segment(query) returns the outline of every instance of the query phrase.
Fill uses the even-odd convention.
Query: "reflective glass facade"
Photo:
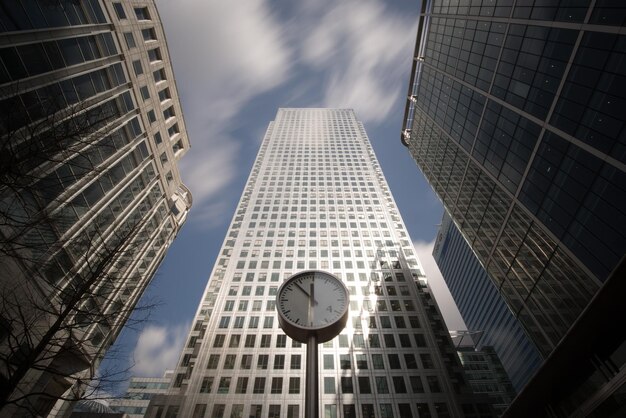
[[[192,203],[190,193],[180,179],[177,162],[190,148],[161,23],[153,0],[118,2],[106,0],[64,0],[56,1],[7,1],[0,8],[0,134],[3,159],[0,208],[2,215],[2,243],[0,276],[3,296],[8,290],[20,292],[26,302],[43,300],[51,309],[35,308],[37,318],[48,320],[45,314],[72,300],[75,312],[66,320],[78,322],[67,342],[71,355],[46,354],[67,379],[47,375],[46,367],[29,372],[19,390],[49,393],[53,397],[27,398],[39,415],[66,413],[67,404],[54,402],[77,380],[92,377],[100,359],[116,337],[152,277],[185,219]],[[2,309],[3,330],[8,322],[15,333],[14,312]],[[85,294],[74,292],[86,281],[101,276]],[[0,343],[3,365],[8,351],[4,331]],[[104,313],[106,320],[91,319],[94,311]],[[0,415],[13,416],[5,408]]]
[[[320,416],[329,417],[431,417],[490,416],[489,407],[475,403],[468,390],[456,353],[437,307],[427,287],[423,271],[363,127],[351,109],[280,109],[267,131],[215,265],[180,360],[169,395],[153,399],[147,417],[161,417],[174,412],[186,417],[218,417],[235,416],[296,418],[304,416],[305,346],[290,340],[278,326],[275,302],[277,289],[288,276],[305,269],[321,269],[337,275],[347,285],[350,295],[350,320],[339,336],[319,347]]]
[[[506,304],[469,246],[447,213],[445,212],[434,247],[433,256],[468,328],[480,334],[476,337],[477,349],[481,350],[483,346],[490,346],[499,358],[517,392],[527,383],[542,362],[540,354]]]
[[[548,356],[617,265],[626,251],[626,168],[623,151],[626,138],[623,113],[626,97],[626,37],[621,33],[625,15],[624,6],[605,1],[427,1],[424,3],[402,139],[492,280],[543,356]]]

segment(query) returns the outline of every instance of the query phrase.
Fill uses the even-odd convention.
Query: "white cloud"
[[[242,108],[254,97],[279,85],[288,78],[291,60],[291,51],[285,41],[282,27],[273,15],[267,2],[260,0],[236,2],[197,0],[181,0],[177,1],[159,1],[159,12],[163,20],[191,143],[191,150],[180,162],[182,178],[192,192],[194,200],[193,216],[205,226],[219,224],[229,215],[224,210],[228,206],[223,203],[225,191],[238,174],[241,140],[232,137],[231,132],[238,127]]]
[[[360,119],[375,122],[383,120],[388,116],[401,94],[407,87],[407,76],[415,40],[416,22],[413,18],[390,14],[382,2],[353,0],[340,2],[330,2],[316,11],[322,10],[322,16],[310,29],[301,49],[303,61],[316,69],[322,69],[328,73],[323,106],[332,107],[351,107],[356,109]]]
[[[436,263],[432,255],[434,244],[434,240],[430,242],[420,241],[413,242],[416,251],[425,273],[428,279],[428,283],[432,291],[443,316],[448,329],[453,330],[463,330],[467,328],[462,318]]]
[[[135,364],[132,368],[133,375],[142,376],[157,377],[162,375],[166,369],[174,367],[184,344],[189,327],[188,323],[183,325],[163,327],[151,325],[143,329],[140,335],[133,354]]]

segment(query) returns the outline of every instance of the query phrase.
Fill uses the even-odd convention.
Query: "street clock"
[[[286,334],[296,341],[307,343],[311,335],[315,335],[317,343],[322,343],[330,340],[337,336],[346,325],[349,314],[349,293],[343,282],[332,274],[321,271],[310,270],[298,273],[292,276],[283,283],[277,292],[277,307],[279,323]]]

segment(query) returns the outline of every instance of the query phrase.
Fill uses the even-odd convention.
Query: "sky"
[[[144,297],[159,302],[142,330],[123,330],[114,351],[128,354],[104,361],[104,367],[130,368],[135,376],[159,376],[176,362],[266,129],[279,107],[321,107],[352,108],[363,123],[432,287],[449,329],[466,329],[431,255],[443,208],[399,139],[415,42],[419,2],[402,0],[360,0],[272,1],[156,0],[164,27],[191,147],[179,163],[183,181],[193,192],[193,205],[187,221],[178,235]]]

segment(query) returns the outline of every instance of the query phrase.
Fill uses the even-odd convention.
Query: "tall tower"
[[[186,218],[193,199],[181,180],[177,163],[190,148],[162,26],[153,0],[126,2],[106,0],[58,0],[52,1],[11,1],[0,6],[0,213],[0,416],[43,416],[64,414],[68,405],[57,399],[78,399],[97,369],[97,364],[122,328]]]
[[[626,362],[621,353],[626,342],[626,330],[613,320],[626,314],[621,295],[626,291],[623,278],[626,270],[626,120],[623,109],[626,98],[625,7],[621,2],[583,0],[578,2],[530,1],[451,2],[435,0],[423,2],[401,138],[441,201],[509,307],[545,360],[559,351],[558,373],[544,362],[543,385],[535,386],[537,398],[519,397],[538,408],[548,404],[547,396],[555,395],[547,409],[589,414],[601,402],[613,402],[612,393],[625,382],[620,372]],[[526,411],[519,416],[537,416],[535,412]],[[559,385],[559,394],[548,389]],[[593,396],[583,407],[585,396]],[[607,416],[607,408],[600,415]]]
[[[278,286],[292,274],[309,268],[332,272],[344,281],[350,292],[350,320],[345,330],[335,339],[320,346],[320,412],[326,417],[451,416],[462,416],[460,398],[467,400],[464,409],[473,408],[456,354],[437,307],[427,287],[423,271],[363,127],[351,109],[280,109],[268,128],[210,278],[177,368],[169,396],[153,398],[147,417],[163,417],[175,410],[184,417],[303,417],[305,347],[289,339],[278,326],[275,302]]]

